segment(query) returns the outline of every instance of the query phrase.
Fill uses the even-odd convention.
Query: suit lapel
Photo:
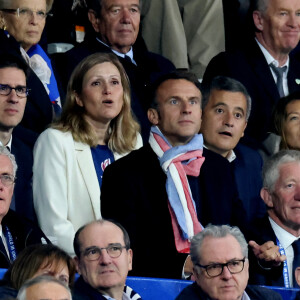
[[[98,180],[91,153],[90,147],[84,143],[74,142],[74,146],[76,153],[78,164],[81,171],[82,175],[84,181],[89,194],[92,205],[94,212],[95,218],[98,218],[100,210],[100,194],[99,189],[100,189]]]

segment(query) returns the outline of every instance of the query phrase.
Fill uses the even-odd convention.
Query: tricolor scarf
[[[195,205],[187,178],[187,175],[198,177],[200,173],[200,169],[204,161],[204,157],[202,157],[203,142],[203,138],[201,134],[196,134],[188,144],[174,147],[173,148],[161,132],[156,126],[152,126],[150,134],[149,143],[151,147],[158,157],[161,167],[167,176],[166,189],[169,201],[168,206],[172,221],[172,225],[174,234],[176,248],[179,253],[188,253],[190,246],[190,239],[204,228],[202,226],[198,220]]]

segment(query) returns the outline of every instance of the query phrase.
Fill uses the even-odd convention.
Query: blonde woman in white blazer
[[[142,146],[142,142],[139,132],[139,126],[131,115],[129,82],[126,73],[118,59],[112,54],[97,53],[86,58],[76,67],[69,81],[65,106],[60,119],[40,135],[36,143],[34,150],[33,184],[34,204],[40,227],[51,241],[67,251],[70,255],[74,255],[73,244],[73,239],[77,229],[88,222],[101,218],[100,205],[100,190],[102,173],[106,165],[115,160]]]

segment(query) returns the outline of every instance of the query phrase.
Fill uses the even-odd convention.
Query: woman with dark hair
[[[107,165],[141,146],[142,142],[139,132],[139,126],[131,114],[129,81],[122,65],[114,54],[96,53],[84,59],[75,69],[69,81],[65,105],[60,119],[39,136],[34,151],[33,184],[34,204],[40,226],[44,231],[48,238],[61,247],[71,255],[74,255],[73,240],[75,233],[79,227],[94,220],[101,218],[100,205],[100,192],[103,171]]]
[[[5,299],[9,296],[16,297],[19,289],[28,279],[31,279],[40,275],[46,275],[53,276],[67,285],[72,286],[74,282],[75,274],[76,270],[75,263],[71,257],[67,253],[56,246],[51,244],[45,245],[33,245],[26,248],[21,252],[6,273],[5,272],[4,278],[0,283],[0,299]]]
[[[275,108],[273,117],[274,119],[274,124],[276,132],[281,138],[280,147],[279,145],[280,150],[285,149],[300,150],[300,92],[295,92],[286,97],[279,100]]]

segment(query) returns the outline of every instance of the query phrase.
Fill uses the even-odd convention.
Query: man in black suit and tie
[[[203,82],[206,86],[216,75],[224,75],[238,80],[245,85],[252,99],[253,103],[252,111],[245,134],[244,141],[250,144],[263,149],[269,154],[270,148],[264,149],[267,145],[268,132],[272,131],[272,110],[276,103],[280,98],[300,89],[300,63],[288,55],[298,44],[300,36],[300,20],[299,16],[300,6],[300,2],[296,0],[256,0],[253,12],[253,18],[255,30],[255,35],[249,39],[249,43],[241,45],[240,49],[233,51],[223,52],[214,57],[209,64],[204,75]]]
[[[105,169],[101,191],[101,212],[103,217],[112,218],[123,224],[130,234],[135,255],[133,271],[134,275],[169,278],[181,278],[184,263],[189,251],[189,241],[191,237],[209,223],[222,224],[240,224],[245,221],[244,209],[238,197],[229,162],[219,155],[209,150],[203,148],[203,141],[202,136],[199,132],[201,123],[201,94],[199,82],[195,75],[187,72],[177,71],[161,77],[153,86],[152,105],[148,112],[148,117],[152,125],[149,143],[120,160]]]
[[[85,13],[88,17],[89,23],[84,41],[66,53],[61,64],[66,66],[60,68],[65,87],[71,73],[79,62],[88,55],[98,52],[108,52],[116,54],[124,67],[130,80],[132,96],[131,103],[132,109],[141,125],[143,141],[148,140],[150,125],[147,116],[147,109],[149,105],[146,101],[149,87],[151,83],[161,75],[175,69],[174,65],[168,60],[162,56],[148,51],[142,39],[139,35],[140,23],[140,0],[85,0]]]
[[[26,78],[28,70],[26,64],[14,56],[8,55],[2,55],[0,59],[0,145],[6,147],[9,151],[15,155],[18,166],[15,190],[11,205],[11,208],[20,214],[36,222],[36,219],[33,205],[32,184],[32,174],[33,156],[31,148],[16,136],[13,136],[13,130],[21,121],[23,117],[29,91],[26,85]],[[26,140],[25,131],[22,135]]]
[[[259,219],[249,226],[251,232],[248,238],[254,240],[259,244],[265,243],[264,248],[274,248],[273,245],[277,245],[279,249],[279,253],[274,253],[273,257],[269,257],[274,260],[271,268],[265,262],[261,263],[251,264],[250,271],[250,280],[251,284],[255,284],[272,285],[290,287],[297,287],[295,280],[294,271],[300,264],[300,161],[300,152],[295,150],[283,150],[272,156],[265,164],[263,170],[263,187],[261,191],[261,196],[267,206],[268,211],[268,215],[261,219]],[[259,257],[256,243],[250,242],[255,254]],[[278,266],[273,266],[277,259]]]

